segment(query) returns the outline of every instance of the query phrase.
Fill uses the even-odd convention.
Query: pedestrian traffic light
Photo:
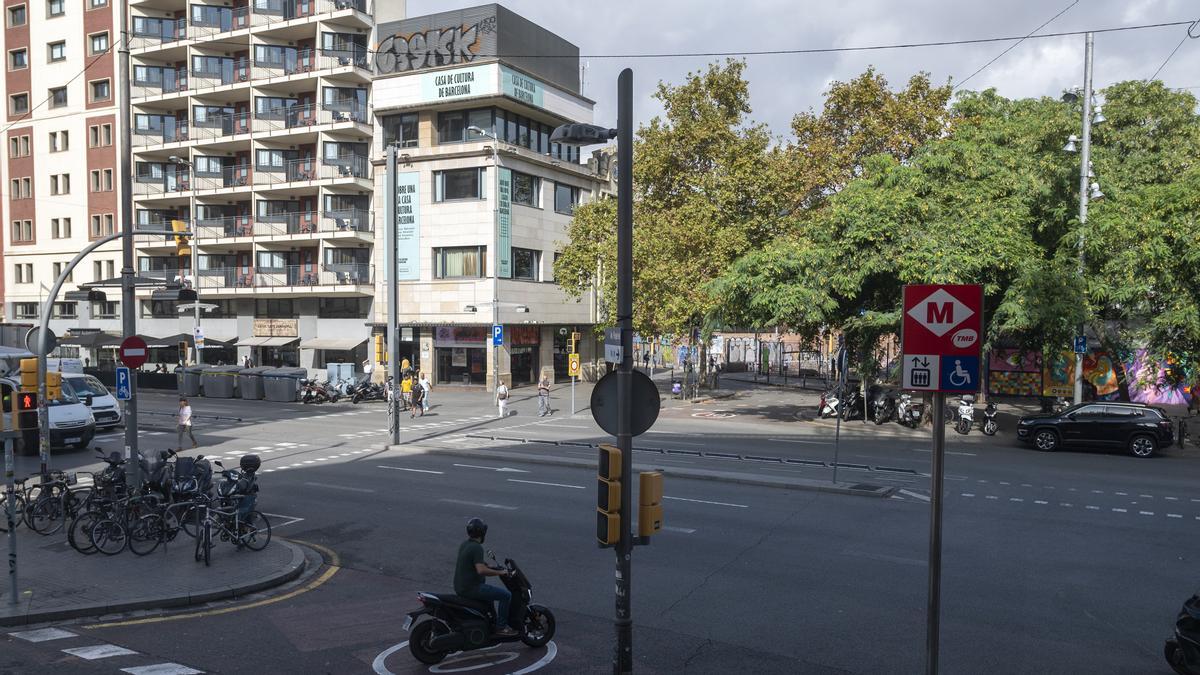
[[[374,335],[375,362],[380,365],[387,365],[388,363],[385,336],[381,334]]]
[[[615,545],[620,539],[620,526],[622,454],[621,450],[612,445],[602,443],[599,447],[597,509],[597,540],[603,546]]]
[[[640,537],[648,537],[662,528],[663,513],[661,504],[663,496],[663,476],[661,472],[656,471],[640,472],[639,499],[639,508],[638,512],[639,520],[638,532]]]
[[[19,430],[34,429],[38,428],[37,410],[38,406],[38,395],[34,392],[21,392],[16,395],[17,406],[13,414],[14,420],[13,430]]]
[[[20,360],[20,387],[21,391],[36,391],[38,386],[38,358],[25,358]]]
[[[191,255],[190,241],[190,237],[185,234],[176,234],[174,238],[175,240],[177,256],[185,257]],[[186,221],[180,220],[172,220],[171,225],[172,231],[178,233],[188,231],[188,225]]]
[[[61,398],[62,377],[60,372],[54,371],[48,371],[46,374],[46,396],[48,401],[55,401]]]
[[[572,332],[570,338],[570,345],[569,353],[578,353],[577,345],[581,338],[581,332]]]

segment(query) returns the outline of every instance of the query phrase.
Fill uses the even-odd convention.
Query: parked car
[[[1171,444],[1174,440],[1174,425],[1161,408],[1135,403],[1091,402],[1071,406],[1057,413],[1047,413],[1025,416],[1020,419],[1017,431],[1018,439],[1044,451],[1053,451],[1063,447],[1122,448],[1137,457],[1150,457],[1160,448]]]
[[[122,425],[122,414],[117,400],[97,378],[91,375],[70,373],[63,373],[63,379],[69,381],[76,394],[92,411],[97,429],[116,427]]]

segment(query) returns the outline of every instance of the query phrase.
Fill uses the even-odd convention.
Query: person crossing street
[[[192,443],[192,449],[199,447],[193,432],[193,410],[184,396],[179,399],[179,408],[177,414],[177,447],[181,452],[184,448],[183,443],[184,434],[186,433]]]
[[[551,384],[547,375],[543,375],[538,384],[538,417],[551,415],[550,402],[550,388]]]

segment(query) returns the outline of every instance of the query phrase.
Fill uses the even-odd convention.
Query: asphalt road
[[[430,416],[405,421],[406,452],[382,451],[387,418],[379,407],[303,406],[193,400],[196,413],[234,419],[199,418],[200,452],[231,459],[252,450],[265,458],[259,508],[277,516],[277,534],[329,548],[338,555],[338,569],[325,583],[298,595],[254,608],[166,622],[88,628],[60,626],[79,635],[34,644],[11,638],[0,651],[0,672],[107,672],[166,661],[204,672],[425,673],[403,648],[402,615],[415,607],[415,590],[447,590],[465,519],[478,514],[490,521],[489,546],[517,560],[533,582],[537,599],[556,610],[559,631],[553,652],[501,648],[446,668],[512,660],[471,673],[511,673],[540,664],[541,672],[605,672],[610,670],[613,554],[594,546],[594,471],[532,462],[467,458],[437,452],[451,447],[502,448],[510,452],[592,455],[592,450],[537,441],[604,439],[586,415],[535,417],[536,403],[518,390],[511,417],[499,421],[485,394],[437,392]],[[900,489],[890,500],[678,479],[666,482],[665,531],[634,553],[635,652],[640,672],[910,673],[923,671],[928,518],[928,433],[850,423],[836,446],[846,474]],[[1120,455],[1079,452],[1040,453],[1012,444],[1011,437],[950,434],[945,502],[942,670],[948,673],[1166,673],[1160,647],[1179,605],[1193,590],[1200,494],[1194,489],[1200,465],[1189,451],[1144,461]],[[636,441],[654,461],[828,478],[830,468],[690,455],[700,450],[833,462],[832,429],[794,417],[803,394],[764,388],[700,406],[672,401],[652,431]],[[113,644],[137,653],[89,661],[61,650],[97,644]],[[145,428],[142,449],[174,445],[174,433]],[[142,409],[171,411],[169,396],[143,395]],[[86,466],[87,452],[57,455],[55,467]],[[236,564],[236,554],[220,549],[215,564]],[[118,435],[99,440],[105,450],[121,447]],[[17,473],[33,468],[24,457]]]

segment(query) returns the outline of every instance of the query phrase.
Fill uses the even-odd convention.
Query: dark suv
[[[1150,457],[1160,448],[1171,444],[1174,439],[1173,424],[1162,409],[1137,403],[1091,402],[1072,406],[1059,413],[1031,415],[1020,418],[1017,431],[1019,440],[1034,444],[1039,450],[1052,451],[1064,446],[1076,446],[1108,448],[1123,448],[1136,457]]]

